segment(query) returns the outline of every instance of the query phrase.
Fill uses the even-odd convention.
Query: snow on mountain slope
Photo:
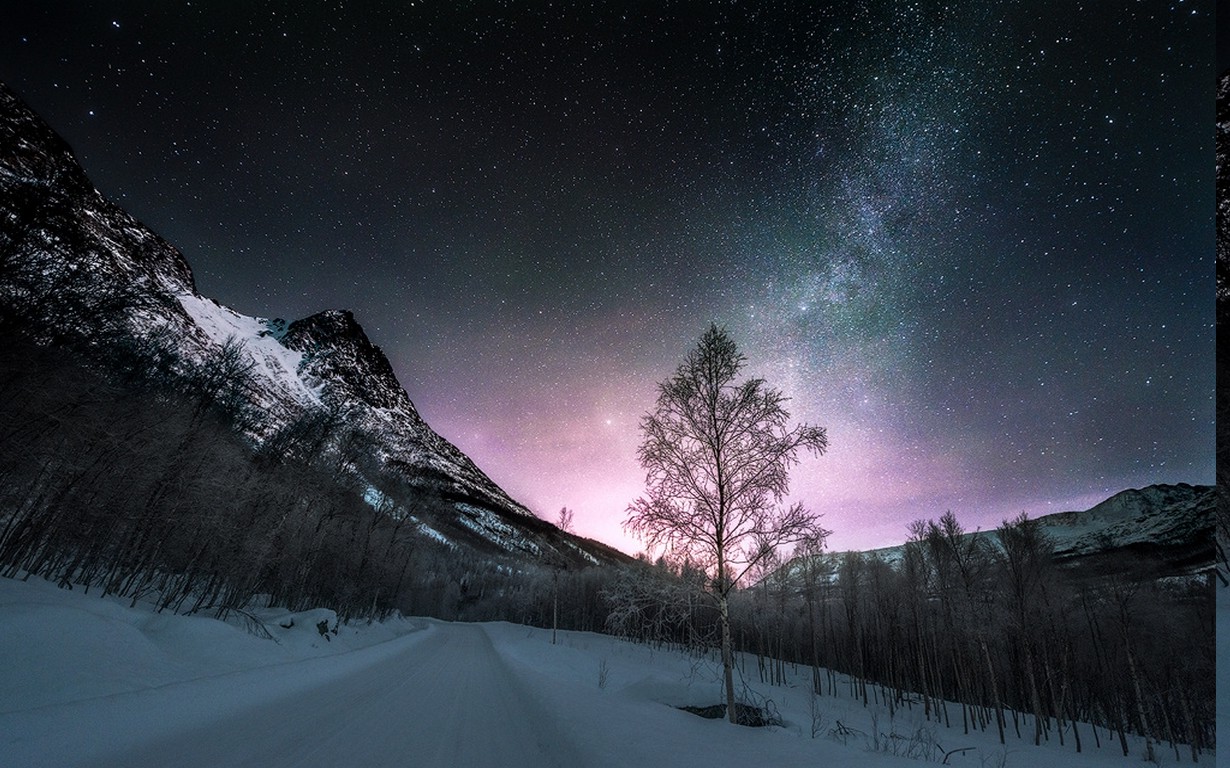
[[[198,329],[204,332],[214,348],[229,343],[240,343],[253,366],[252,374],[257,379],[268,384],[266,391],[280,389],[282,396],[305,408],[321,406],[322,402],[321,382],[308,383],[298,373],[304,357],[301,352],[287,348],[277,337],[270,333],[266,322],[236,312],[207,298],[194,294],[183,293],[176,296],[181,306]],[[270,412],[274,404],[267,398],[262,410]]]

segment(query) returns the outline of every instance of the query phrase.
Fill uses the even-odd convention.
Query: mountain
[[[1217,492],[1213,486],[1176,484],[1151,486],[1122,491],[1087,510],[1059,512],[1035,518],[1040,530],[1054,546],[1053,557],[1057,566],[1091,575],[1106,575],[1127,571],[1160,576],[1184,575],[1211,569],[1214,565],[1213,538]],[[904,544],[865,552],[895,565],[904,558]],[[966,537],[980,535],[996,542],[994,530],[965,533]]]
[[[1055,513],[1038,518],[1042,528],[1055,544],[1055,557],[1061,561],[1115,550],[1156,551],[1172,552],[1176,557],[1175,565],[1208,566],[1212,561],[1211,539],[1216,492],[1212,486],[1174,485],[1156,485],[1122,491],[1088,510]]]
[[[170,345],[179,368],[227,361],[226,375],[243,377],[242,407],[248,414],[248,435],[256,445],[311,414],[329,413],[348,429],[365,436],[365,448],[378,466],[399,476],[410,487],[435,499],[452,514],[434,516],[425,531],[436,540],[498,554],[574,564],[620,561],[627,558],[604,545],[569,535],[535,516],[491,480],[468,456],[434,431],[420,416],[384,354],[348,310],[328,310],[291,322],[247,316],[198,293],[191,268],[182,253],[97,191],[75,159],[70,147],[7,87],[0,83],[0,330],[20,333],[48,345],[70,343],[107,353],[133,346]]]

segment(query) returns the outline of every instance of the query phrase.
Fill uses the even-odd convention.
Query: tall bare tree
[[[637,459],[647,472],[646,495],[631,503],[624,527],[653,547],[664,545],[702,567],[709,577],[708,592],[716,601],[720,617],[722,656],[728,719],[737,722],[733,682],[733,661],[728,598],[742,577],[778,547],[803,541],[821,541],[827,533],[800,503],[782,506],[789,487],[789,469],[797,464],[800,448],[820,456],[828,447],[824,428],[804,424],[789,428],[784,395],[757,377],[735,383],[746,361],[724,329],[711,325],[671,378],[659,384],[656,406],[640,423],[643,438]]]

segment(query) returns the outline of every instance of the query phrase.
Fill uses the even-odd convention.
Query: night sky
[[[328,308],[349,308],[384,351],[424,418],[514,496],[549,520],[568,505],[580,531],[634,553],[640,545],[619,530],[627,505],[644,490],[635,456],[638,418],[710,322],[726,325],[756,373],[787,392],[794,417],[829,428],[830,452],[795,469],[792,495],[823,514],[835,549],[900,543],[910,521],[952,511],[970,528],[990,529],[1006,517],[1086,507],[1128,486],[1214,480],[1213,185],[1213,2],[839,3],[511,3],[326,3],[4,2],[0,76],[70,142],[96,186],[186,253],[201,292],[250,315],[294,319]]]

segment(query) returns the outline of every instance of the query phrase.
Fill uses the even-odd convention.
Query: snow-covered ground
[[[721,695],[716,663],[587,633],[562,632],[553,646],[550,631],[503,623],[457,624],[424,619],[402,619],[376,625],[343,626],[326,642],[316,624],[333,619],[328,611],[262,614],[276,641],[258,639],[233,625],[205,618],[162,615],[47,584],[0,579],[0,766],[294,766],[636,766],[906,766],[920,763],[893,753],[922,748],[923,738],[949,752],[949,766],[1127,766],[1141,763],[1140,744],[1126,760],[1108,737],[1097,750],[1086,726],[1084,754],[1054,744],[1037,747],[1010,736],[1005,748],[993,732],[968,734],[924,721],[919,712],[888,712],[841,696],[811,698],[803,669],[791,686],[748,685],[780,710],[785,726],[757,730],[699,718],[674,707],[717,703]],[[1230,607],[1219,591],[1219,630]],[[1163,747],[1160,762],[1175,763],[1174,753]],[[944,755],[928,745],[925,749],[937,763]]]

